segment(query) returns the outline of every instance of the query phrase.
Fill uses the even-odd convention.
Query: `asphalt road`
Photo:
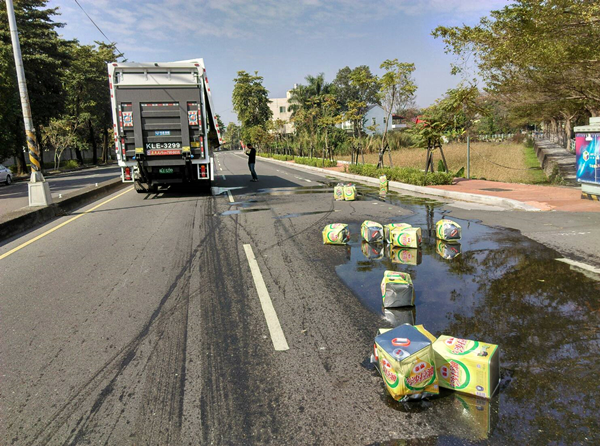
[[[361,248],[322,246],[321,229],[332,222],[352,222],[354,228],[364,219],[387,221],[411,218],[423,225],[451,211],[464,213],[473,220],[493,212],[460,202],[456,208],[413,196],[404,197],[402,202],[383,202],[367,194],[357,202],[334,202],[328,178],[258,161],[259,182],[251,183],[245,157],[234,153],[218,153],[216,196],[171,191],[142,196],[129,188],[0,246],[0,320],[0,436],[3,444],[25,445],[102,444],[108,445],[303,444],[458,444],[489,439],[496,444],[549,442],[534,416],[525,416],[540,402],[524,400],[515,394],[532,388],[514,355],[508,354],[503,364],[501,393],[492,403],[479,403],[489,418],[499,418],[491,429],[484,417],[483,428],[464,415],[467,405],[453,396],[407,407],[389,399],[378,375],[368,361],[377,328],[390,324],[359,297],[362,287],[377,290],[380,284],[360,275],[378,267],[355,255]],[[427,300],[427,287],[437,293],[427,315],[420,308],[416,323],[427,323],[433,333],[449,328],[445,306],[452,289],[435,277],[416,297]],[[251,248],[289,350],[276,351],[257,288],[247,253]],[[499,232],[470,222],[463,229],[479,233],[472,252],[484,252]],[[519,246],[529,252],[545,249],[512,233],[493,246],[498,249]],[[466,333],[481,334],[470,319],[459,329]],[[475,281],[475,271],[470,268],[461,287]],[[65,225],[25,246],[26,242],[67,221]],[[480,272],[490,280],[494,274],[487,264]],[[597,426],[583,433],[597,439]],[[591,323],[588,319],[569,318],[570,323]],[[354,261],[357,269],[348,274],[343,271]],[[521,422],[503,414],[508,413],[521,414]],[[491,324],[487,336],[503,328]],[[599,289],[591,282],[584,282],[591,292]],[[465,256],[471,246],[464,242]]]
[[[106,166],[55,175],[45,178],[49,184],[53,198],[58,198],[60,194],[66,194],[73,191],[96,183],[100,183],[120,176],[120,168],[117,166]],[[28,182],[24,181],[19,181],[8,186],[4,185],[0,186],[0,215],[28,206]]]

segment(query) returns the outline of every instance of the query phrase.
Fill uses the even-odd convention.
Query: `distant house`
[[[381,106],[377,105],[370,105],[365,113],[364,118],[363,132],[368,135],[377,134],[381,134],[384,132],[387,118],[387,114]],[[403,117],[396,115],[392,115],[392,123],[388,127],[388,131],[398,130],[407,126],[403,122]],[[349,132],[353,131],[353,126],[351,121],[346,121],[336,126]],[[367,127],[376,127],[374,131]]]
[[[294,125],[290,121],[292,113],[290,110],[290,91],[287,91],[286,98],[269,98],[270,101],[269,106],[273,114],[272,119],[274,121],[280,119],[287,122],[284,127],[284,134],[290,134],[294,132]]]

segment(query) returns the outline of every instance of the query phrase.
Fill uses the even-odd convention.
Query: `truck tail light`
[[[130,167],[126,167],[124,170],[125,181],[126,180],[131,180],[131,171]]]
[[[206,165],[202,164],[200,167],[200,175],[202,178],[206,178],[207,174]]]

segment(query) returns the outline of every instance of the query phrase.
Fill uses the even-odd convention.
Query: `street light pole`
[[[29,186],[29,206],[45,206],[52,203],[52,199],[48,183],[45,180],[41,171],[40,158],[40,154],[36,139],[24,70],[23,65],[19,39],[13,4],[13,0],[6,0],[7,12],[13,49],[23,116],[27,143],[32,171]]]

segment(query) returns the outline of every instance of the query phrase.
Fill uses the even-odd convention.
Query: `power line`
[[[121,54],[124,54],[117,48],[116,43],[115,43],[110,39],[106,36],[106,35],[94,21],[84,9],[81,5],[78,0],[74,0],[74,1],[84,13],[87,17],[98,30],[106,39],[110,44],[114,45],[115,49]]]

